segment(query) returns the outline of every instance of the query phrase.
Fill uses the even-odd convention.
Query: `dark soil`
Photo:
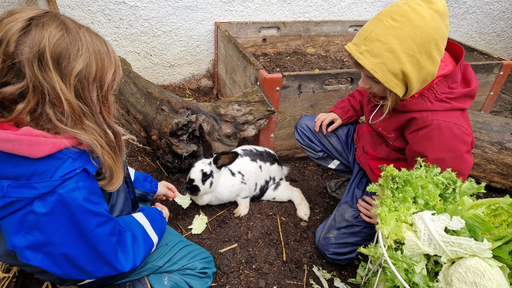
[[[288,178],[292,185],[301,189],[311,207],[311,215],[308,222],[302,221],[295,214],[295,208],[292,202],[283,203],[262,201],[252,202],[248,215],[240,218],[234,216],[233,212],[236,208],[236,202],[214,206],[199,206],[193,203],[185,210],[174,202],[164,201],[170,212],[169,225],[189,239],[208,250],[214,257],[217,269],[212,287],[260,287],[264,288],[283,287],[311,287],[308,279],[313,279],[317,284],[322,285],[312,270],[314,265],[330,272],[335,272],[340,279],[350,287],[360,287],[346,282],[355,276],[360,259],[349,265],[341,266],[331,265],[325,261],[316,248],[314,240],[315,230],[330,214],[337,204],[338,200],[327,194],[324,189],[325,182],[339,178],[332,171],[307,159],[302,159],[282,159],[283,164],[291,168]],[[128,143],[127,164],[140,171],[151,174],[158,180],[166,180],[172,183],[180,190],[186,179],[186,174],[167,174],[158,164],[151,149],[139,144]],[[211,90],[180,85],[168,85],[164,87],[182,98],[191,98],[201,103],[218,101]],[[512,93],[504,92],[498,99],[491,113],[498,116],[512,118]],[[209,218],[209,226],[202,234],[194,235],[189,233],[193,218],[202,212]],[[43,283],[29,274],[22,272],[15,283],[15,288],[41,288]],[[511,192],[487,187],[486,197],[501,197]],[[337,64],[331,68],[320,66],[327,61],[323,60],[320,64],[311,64],[307,70],[344,68],[343,64]],[[281,60],[288,66],[293,65],[290,60],[295,55],[287,55],[280,60],[274,59],[273,63],[277,68]],[[219,251],[236,244],[237,246],[224,252]],[[507,90],[511,85],[509,79]],[[287,69],[300,70],[292,67]],[[302,63],[309,62],[303,59]],[[279,68],[281,72],[285,69]]]
[[[264,52],[253,55],[268,73],[274,73],[316,71],[338,70],[345,69],[353,69],[354,66],[347,56],[346,51],[337,51],[321,54],[312,54],[300,49],[294,49],[294,50],[278,53],[268,53]]]
[[[328,169],[314,163],[307,159],[296,159],[282,162],[291,169],[288,178],[289,182],[302,190],[311,207],[311,216],[308,222],[303,221],[296,216],[296,210],[292,202],[252,202],[248,215],[241,218],[235,217],[233,213],[237,206],[235,202],[216,206],[199,206],[193,203],[185,210],[174,202],[165,202],[171,213],[169,225],[184,235],[191,231],[187,227],[191,225],[194,216],[203,212],[210,220],[208,228],[200,235],[187,234],[186,238],[206,248],[214,257],[217,269],[214,284],[219,287],[304,287],[305,272],[308,279],[317,277],[311,271],[313,264],[330,272],[336,271],[341,280],[355,277],[358,262],[342,267],[335,267],[325,262],[317,250],[314,241],[315,230],[335,207],[337,203],[336,199],[323,191],[325,182],[339,178]],[[141,171],[150,173],[158,179],[165,179],[176,185],[179,191],[185,180],[186,174],[165,175],[152,159],[151,153],[148,149],[130,144],[129,163]],[[222,253],[221,249],[237,244],[237,247]]]

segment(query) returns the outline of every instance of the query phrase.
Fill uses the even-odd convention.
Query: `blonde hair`
[[[379,99],[377,100],[371,93],[370,96],[376,104],[382,104],[382,111],[383,115],[377,120],[372,122],[377,122],[382,120],[384,118],[396,107],[400,104],[401,97],[389,89],[387,89],[387,94],[385,98],[386,99]],[[369,71],[363,67],[354,57],[349,54],[351,60],[355,68],[359,71]]]
[[[122,183],[124,177],[123,160],[125,149],[122,137],[124,132],[114,121],[117,108],[114,95],[122,74],[119,58],[106,40],[92,30],[65,16],[53,11],[36,8],[22,8],[5,12],[0,18],[0,122],[9,122],[19,127],[28,126],[51,134],[72,136],[87,146],[91,156],[99,159],[99,168],[96,174],[100,186],[107,191],[116,190]]]

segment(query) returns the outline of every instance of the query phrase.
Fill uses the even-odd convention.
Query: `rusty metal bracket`
[[[512,61],[506,60],[502,62],[503,64],[492,86],[480,111],[480,112],[485,113],[490,113],[491,110],[510,72],[512,68]]]
[[[264,69],[260,69],[258,75],[258,84],[263,91],[269,99],[273,105],[276,111],[276,114],[269,117],[266,127],[259,131],[258,140],[258,145],[268,148],[273,150],[275,141],[276,132],[280,99],[282,86],[283,76],[281,73],[269,74]]]

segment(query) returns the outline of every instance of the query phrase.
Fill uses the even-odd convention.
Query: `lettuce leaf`
[[[381,177],[377,183],[370,184],[366,190],[376,193],[379,197],[376,201],[378,208],[374,211],[379,215],[377,228],[382,232],[386,247],[386,252],[395,268],[407,284],[411,287],[441,287],[436,280],[443,266],[442,255],[437,256],[422,252],[406,254],[403,249],[406,242],[405,236],[417,232],[413,229],[414,221],[413,214],[424,211],[434,211],[431,213],[441,214],[445,213],[451,217],[458,216],[467,211],[467,207],[476,201],[477,194],[485,192],[485,183],[476,184],[474,179],[469,178],[464,182],[449,169],[443,171],[435,165],[429,165],[418,157],[416,166],[410,170],[404,169],[398,170],[391,165],[381,167],[382,171]],[[379,282],[379,287],[403,287],[385,260]],[[379,263],[383,254],[378,245],[371,245],[360,248],[360,252],[368,256],[370,264],[366,263],[360,264],[365,267]],[[373,287],[376,273],[373,273],[369,280],[362,284],[362,287]],[[357,281],[362,281],[363,277],[372,267],[366,269],[358,269]],[[457,233],[468,235],[471,233],[463,226]],[[448,230],[449,234],[443,232],[445,239],[455,232]],[[476,241],[468,238],[472,242]]]
[[[464,237],[452,236],[445,233],[445,229],[457,230],[464,227],[465,223],[460,217],[456,216],[452,218],[447,214],[433,215],[434,211],[423,211],[413,215],[413,219],[415,232],[406,232],[405,239],[405,245],[403,246],[404,254],[409,255],[422,254],[436,255],[440,256],[442,262],[449,262],[460,258],[473,256],[485,258],[492,258],[491,248],[492,244],[484,240],[484,242],[478,242],[472,238]]]
[[[497,247],[505,243],[510,242],[512,235],[512,200],[508,195],[502,198],[493,198],[481,199],[477,201],[471,202],[467,205],[465,214],[464,212],[461,217],[466,221],[466,225],[472,237],[476,239],[486,239],[494,244],[493,248]]]
[[[447,213],[451,216],[461,216],[463,209],[460,204],[467,198],[471,201],[475,200],[477,194],[485,192],[483,183],[478,186],[472,178],[468,178],[464,183],[449,169],[442,172],[440,168],[435,165],[424,163],[422,159],[418,157],[416,166],[411,170],[403,168],[399,171],[391,165],[383,167],[383,171],[378,182],[369,185],[367,190],[375,193],[380,197],[375,201],[379,207],[374,211],[379,215],[377,227],[381,232],[391,247],[396,243],[404,243],[404,236],[407,231],[411,231],[412,223],[412,215],[418,212],[427,210],[434,211],[438,214]]]
[[[179,193],[178,192],[176,198],[174,198],[174,201],[185,209],[190,205],[192,201],[190,195],[190,194],[186,193],[188,194],[183,195]]]
[[[201,211],[201,213],[195,216],[192,223],[188,228],[190,228],[192,229],[191,233],[194,234],[200,234],[204,231],[207,226],[208,220],[207,216]]]

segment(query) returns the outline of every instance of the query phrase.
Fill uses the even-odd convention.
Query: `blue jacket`
[[[94,176],[97,167],[86,150],[75,148],[66,148],[41,158],[31,158],[21,155],[0,151],[0,223],[0,261],[18,267],[34,274],[43,280],[50,281],[59,285],[101,285],[110,284],[123,279],[133,271],[154,249],[164,234],[167,224],[162,212],[153,207],[139,208],[136,194],[146,201],[151,200],[157,190],[158,182],[148,175],[125,167],[125,183],[115,192],[108,193],[101,190]]]

